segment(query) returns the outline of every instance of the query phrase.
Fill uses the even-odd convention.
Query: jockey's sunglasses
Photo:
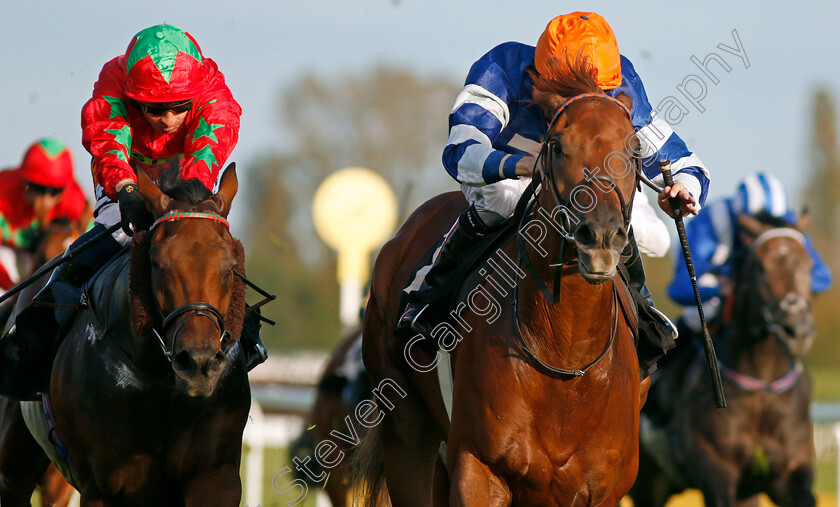
[[[39,185],[32,183],[27,182],[26,186],[28,190],[37,195],[48,195],[54,197],[60,195],[64,191],[64,187],[52,187]]]
[[[163,116],[167,111],[171,111],[176,114],[180,114],[189,111],[192,107],[192,99],[184,101],[163,103],[156,103],[150,104],[142,103],[138,103],[142,110],[147,114],[151,116]]]

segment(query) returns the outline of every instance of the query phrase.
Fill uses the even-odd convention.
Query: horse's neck
[[[791,367],[791,357],[777,338],[771,335],[764,324],[763,316],[757,309],[759,304],[748,297],[740,297],[735,303],[733,310],[733,322],[726,332],[724,342],[726,349],[727,364],[739,372],[760,379],[770,381],[774,380],[785,374]],[[755,290],[747,284],[738,284],[735,292],[743,290],[750,291]]]
[[[130,310],[132,302],[129,287],[129,279],[130,263],[127,259],[114,261],[101,272],[91,289],[92,305],[96,318],[104,330],[105,335],[103,339],[108,340],[123,352],[129,361],[144,370],[144,365],[157,363],[154,359],[155,354],[161,353],[159,347],[154,347],[150,340],[144,340],[134,335]]]
[[[563,267],[559,300],[552,304],[540,289],[530,272],[520,283],[518,294],[518,319],[530,345],[539,350],[548,358],[557,359],[579,357],[590,358],[602,351],[613,327],[618,309],[614,307],[613,282],[596,285],[589,284],[580,274],[576,265]],[[536,261],[531,251],[531,258],[540,277],[550,290],[554,290],[555,268],[548,265],[556,261],[542,260]]]

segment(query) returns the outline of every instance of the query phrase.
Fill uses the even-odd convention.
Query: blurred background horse
[[[758,505],[757,493],[766,493],[775,504],[782,506],[814,506],[816,501],[812,493],[815,457],[812,425],[810,417],[811,381],[801,361],[812,345],[816,332],[812,310],[811,273],[812,262],[802,232],[774,218],[740,216],[739,223],[743,242],[748,252],[732,279],[732,292],[715,337],[729,406],[726,410],[710,410],[712,393],[703,373],[704,359],[697,349],[676,358],[657,374],[649,395],[666,420],[661,424],[652,424],[644,417],[639,477],[631,493],[636,506],[664,506],[669,497],[689,487],[702,490],[707,506]]]

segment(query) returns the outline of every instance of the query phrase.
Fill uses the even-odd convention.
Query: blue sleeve
[[[809,253],[813,262],[811,287],[813,293],[819,293],[827,290],[831,287],[833,280],[830,268],[824,263],[820,255],[814,247],[809,237],[805,235],[805,246]]]
[[[686,233],[695,269],[695,275],[698,280],[707,273],[714,273],[717,267],[713,264],[712,259],[718,247],[717,235],[709,214],[705,208],[695,217],[686,223]],[[675,258],[675,268],[673,278],[667,289],[668,296],[677,303],[683,306],[690,306],[695,304],[695,297],[685,260],[681,248],[675,248],[673,254]],[[720,288],[718,284],[713,286],[699,286],[701,300],[704,301],[720,295]]]
[[[708,195],[709,173],[697,155],[690,151],[684,142],[664,119],[658,116],[650,104],[643,84],[629,59],[621,55],[622,73],[622,85],[610,91],[609,95],[614,97],[623,92],[629,96],[633,102],[632,113],[632,124],[636,129],[643,146],[642,155],[645,174],[662,185],[662,178],[657,162],[665,157],[671,161],[675,181],[683,183],[697,200],[700,206],[704,206]]]
[[[443,164],[450,175],[463,184],[477,186],[493,183],[505,178],[516,178],[515,167],[522,155],[508,153],[494,148],[494,143],[502,130],[508,125],[513,102],[520,100],[519,91],[524,70],[533,59],[533,48],[517,43],[505,43],[493,49],[473,64],[466,79],[464,87],[456,99],[452,112],[449,117],[449,139],[443,153]]]

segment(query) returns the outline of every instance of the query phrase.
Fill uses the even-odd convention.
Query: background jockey
[[[645,172],[651,178],[661,175],[656,162],[658,158],[670,158],[676,184],[659,195],[659,206],[670,215],[667,197],[680,197],[683,213],[696,213],[705,200],[709,179],[708,172],[697,157],[650,106],[642,82],[630,61],[620,53],[613,31],[602,17],[594,13],[576,12],[559,16],[549,22],[536,47],[516,42],[508,42],[495,47],[473,64],[467,76],[465,86],[456,99],[449,118],[449,140],[443,152],[443,163],[449,174],[459,182],[470,207],[457,220],[445,237],[439,253],[421,285],[406,288],[407,307],[398,322],[396,332],[401,335],[419,333],[427,337],[434,325],[425,309],[431,304],[440,300],[460,253],[482,236],[512,215],[517,202],[528,185],[548,122],[539,107],[533,104],[531,72],[545,77],[548,59],[572,57],[582,50],[596,70],[596,80],[606,94],[613,97],[623,92],[632,99],[631,122],[638,132],[643,149]],[[656,214],[639,213],[634,209],[631,222],[639,245],[662,243],[662,229],[646,226],[645,219]],[[644,274],[637,248],[633,248],[634,258],[628,261],[634,286],[644,290]]]
[[[749,176],[738,185],[735,195],[712,202],[701,211],[698,216],[687,222],[686,233],[692,256],[706,320],[711,321],[719,314],[728,290],[727,280],[731,277],[733,270],[742,260],[745,250],[738,233],[738,216],[744,214],[751,216],[762,215],[777,219],[791,226],[796,226],[797,218],[789,203],[783,184],[775,177],[766,173],[757,173]],[[693,291],[684,258],[680,255],[675,255],[675,273],[667,290],[669,297],[679,304],[687,307],[678,321],[680,332],[686,338],[680,341],[680,349],[689,348],[690,336],[699,336],[701,328]],[[818,293],[826,290],[831,286],[832,276],[806,234],[806,247],[813,261],[811,286],[813,292]]]
[[[174,26],[163,24],[143,29],[132,38],[124,54],[105,63],[94,86],[92,98],[82,107],[83,146],[91,153],[96,200],[94,211],[95,227],[71,245],[70,250],[111,225],[121,223],[123,228],[67,262],[55,271],[47,287],[36,296],[37,301],[52,302],[60,291],[52,289],[60,284],[79,286],[99,267],[128,243],[133,230],[147,229],[153,221],[137,189],[137,169],[143,169],[154,180],[171,171],[176,171],[180,180],[196,179],[214,192],[222,167],[238,141],[241,110],[214,61],[204,57],[199,46],[190,34]]]
[[[66,145],[57,139],[44,138],[31,145],[27,150],[19,167],[0,172],[0,294],[19,282],[16,250],[32,251],[37,245],[37,234],[54,220],[62,218],[86,227],[91,208],[82,190],[74,178],[72,156]]]

